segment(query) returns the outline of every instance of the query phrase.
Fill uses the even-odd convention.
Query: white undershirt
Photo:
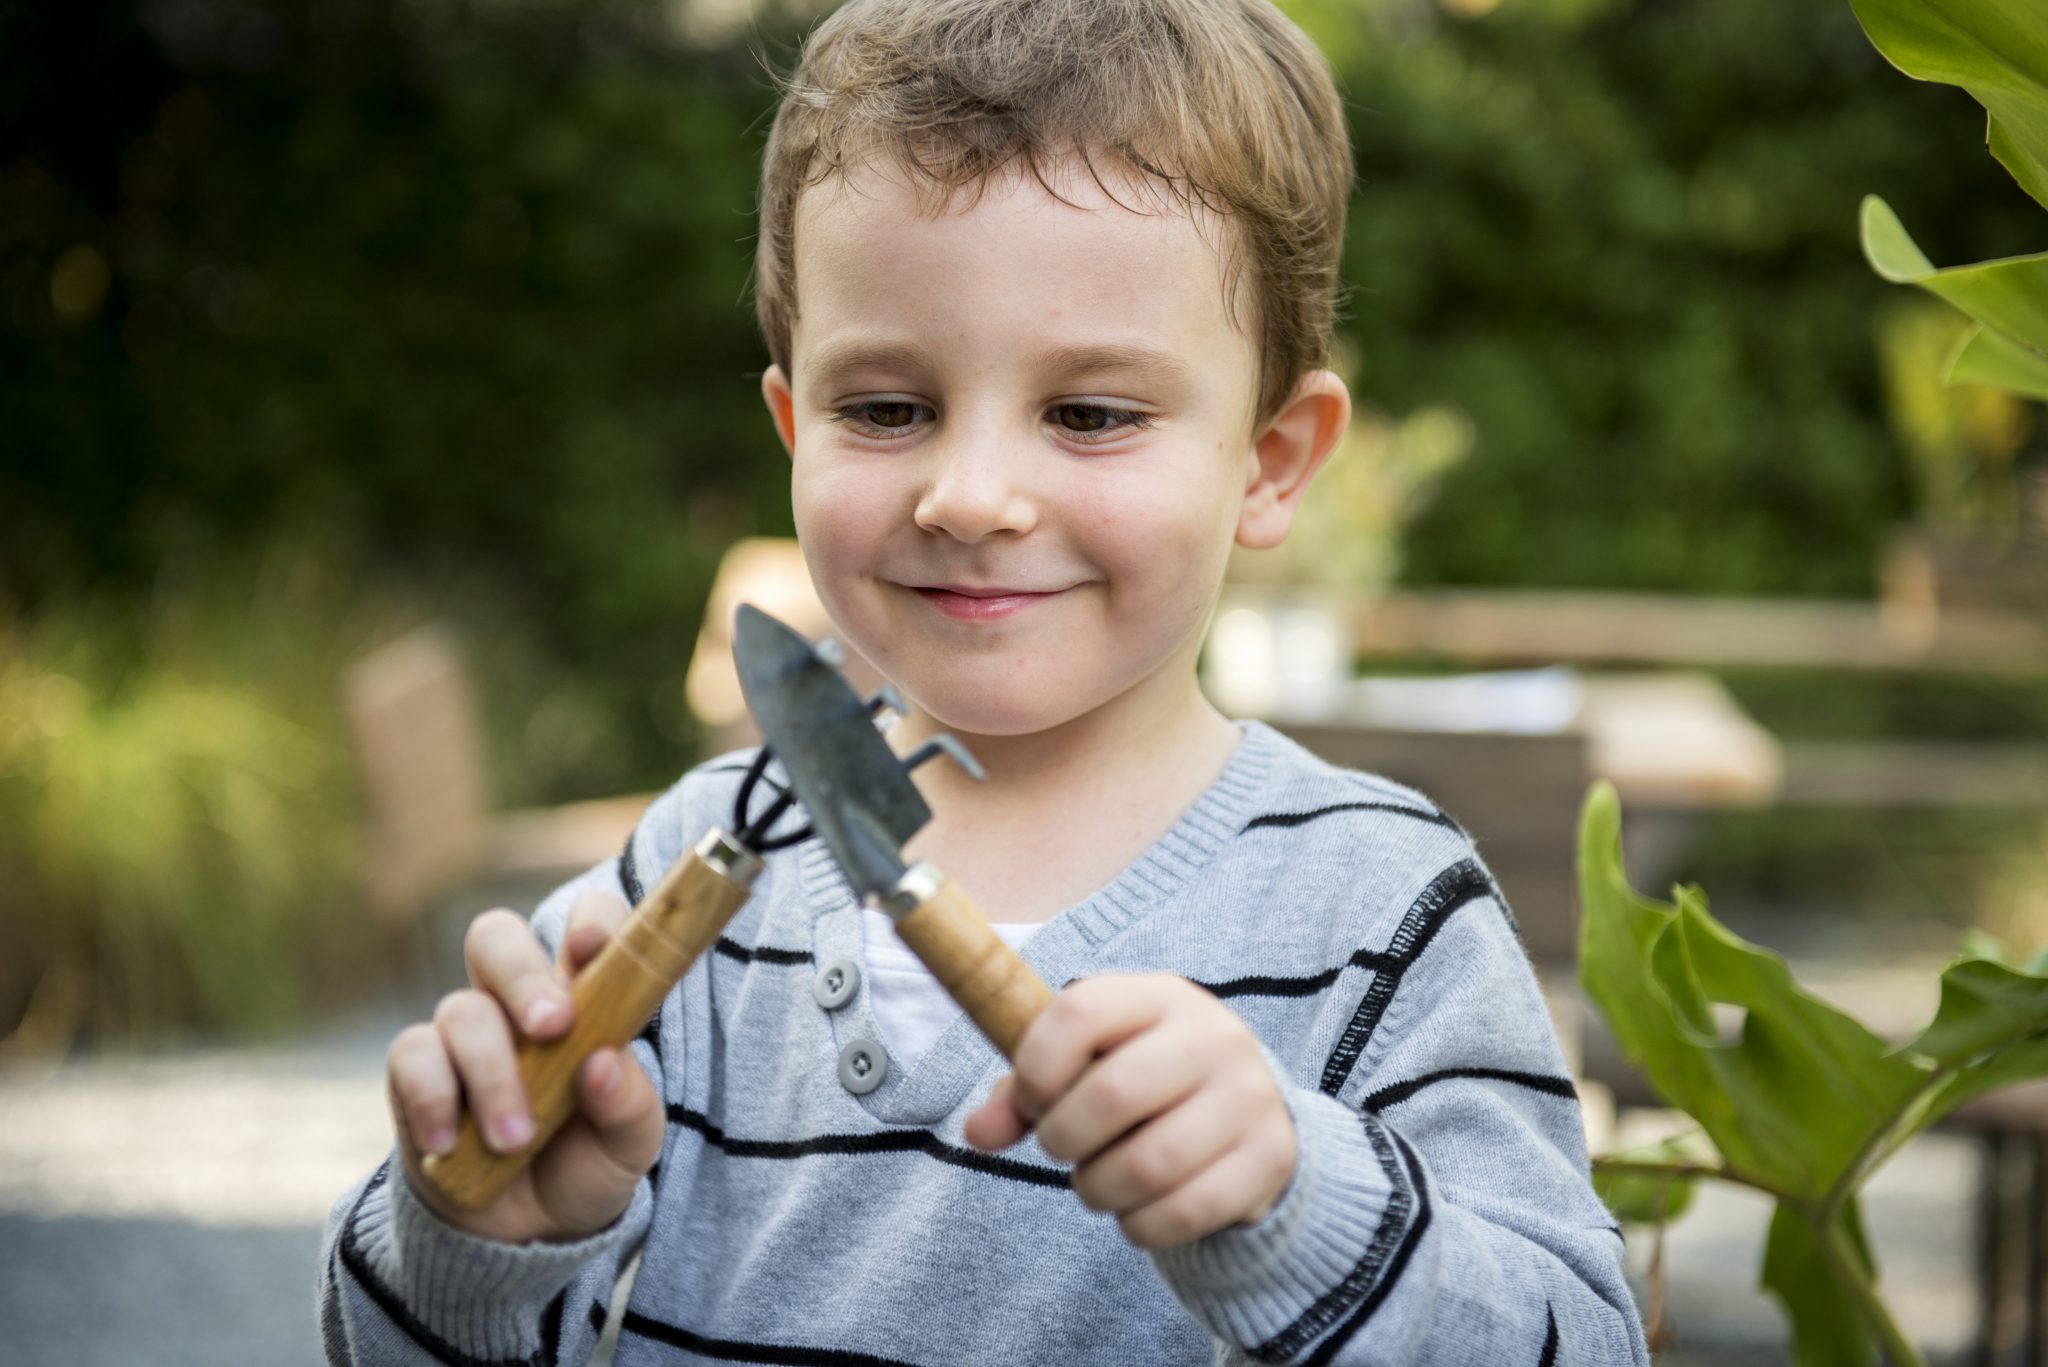
[[[917,1061],[946,1026],[961,1013],[958,1006],[895,931],[894,923],[885,913],[865,907],[865,970],[868,976],[871,1008],[894,1065],[908,1070]],[[1013,949],[1022,947],[1041,927],[1041,923],[993,923],[992,928]]]

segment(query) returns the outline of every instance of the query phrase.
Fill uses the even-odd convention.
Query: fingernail
[[[492,1127],[497,1146],[502,1151],[516,1150],[528,1142],[534,1132],[531,1122],[525,1115],[513,1115],[499,1118]]]
[[[431,1131],[427,1138],[427,1151],[438,1156],[445,1156],[453,1151],[456,1141],[456,1131],[451,1127],[442,1127]]]
[[[548,1029],[557,1019],[558,1011],[558,1003],[548,998],[540,998],[528,1004],[521,1016],[522,1028],[529,1034]]]

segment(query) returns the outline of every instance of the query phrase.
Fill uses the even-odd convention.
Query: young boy
[[[573,972],[669,863],[729,811],[744,756],[700,766],[652,807],[622,855],[556,892],[528,924],[504,911],[479,917],[466,944],[472,985],[393,1041],[389,1070],[397,1155],[335,1206],[323,1271],[322,1320],[331,1362],[576,1362],[590,1353],[622,1263],[641,1255],[617,1350],[620,1364],[1325,1363],[1608,1364],[1646,1361],[1613,1223],[1591,1192],[1574,1091],[1504,904],[1456,824],[1409,790],[1323,764],[1264,726],[1226,722],[1197,691],[1194,661],[1231,546],[1272,547],[1349,418],[1345,387],[1324,368],[1351,163],[1339,104],[1320,56],[1262,0],[856,0],[820,26],[784,96],[765,160],[757,290],[773,363],[762,392],[791,460],[795,518],[811,573],[839,631],[911,700],[900,741],[951,730],[988,769],[983,785],[935,764],[918,775],[936,817],[909,850],[944,867],[1060,993],[1023,1040],[1013,1071],[913,966],[878,914],[862,910],[818,841],[775,854],[716,951],[697,964],[629,1053],[600,1052],[579,1075],[580,1113],[503,1197],[479,1214],[448,1207],[419,1179],[420,1154],[448,1147],[463,1102],[506,1150],[531,1134],[512,1064],[516,1035],[559,1036],[569,1009],[553,958]]]

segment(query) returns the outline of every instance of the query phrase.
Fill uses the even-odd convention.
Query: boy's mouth
[[[1036,604],[1055,597],[1065,590],[1037,591],[1005,587],[950,585],[907,585],[920,597],[950,619],[965,621],[985,621],[1009,617]]]

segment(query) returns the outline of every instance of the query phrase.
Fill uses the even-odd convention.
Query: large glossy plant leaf
[[[1579,869],[1583,912],[1580,953],[1581,979],[1627,1054],[1665,1098],[1697,1119],[1730,1169],[1777,1192],[1803,1199],[1820,1199],[1903,1109],[1927,1077],[1924,1066],[1900,1054],[1850,1017],[1799,989],[1780,958],[1738,939],[1711,918],[1697,889],[1680,889],[1673,905],[1640,897],[1626,883],[1619,856],[1619,802],[1604,783],[1590,792],[1581,826]]]
[[[1851,0],[1852,7],[1870,40],[1889,61],[1913,78],[1956,85],[1968,91],[1988,112],[1987,142],[1992,153],[2037,201],[2048,207],[2048,9],[2037,0]]]
[[[1919,286],[1939,296],[1987,326],[2037,353],[2048,353],[2048,253],[2002,259],[1966,266],[1936,269],[1912,239],[1889,206],[1878,196],[1865,196],[1860,214],[1863,249],[1872,267],[1888,281]]]
[[[1786,1306],[1798,1367],[1874,1367],[1882,1345],[1898,1358],[1912,1353],[1881,1304],[1857,1203],[1860,1185],[1906,1140],[1971,1097],[2048,1073],[2048,952],[2016,968],[1997,944],[1981,937],[1942,976],[1940,1005],[1933,1020],[1906,1044],[1894,1048],[1851,1018],[1800,990],[1781,959],[1734,936],[1713,920],[1698,889],[1680,887],[1669,904],[1642,897],[1627,884],[1620,857],[1620,808],[1612,787],[1602,782],[1588,794],[1580,826],[1581,981],[1629,1056],[1666,1100],[1690,1114],[1720,1153],[1720,1174],[1778,1196],[1760,1282]],[[1685,1201],[1684,1182],[1714,1162],[1694,1149],[1623,1154],[1601,1189],[1625,1217],[1667,1220]]]

